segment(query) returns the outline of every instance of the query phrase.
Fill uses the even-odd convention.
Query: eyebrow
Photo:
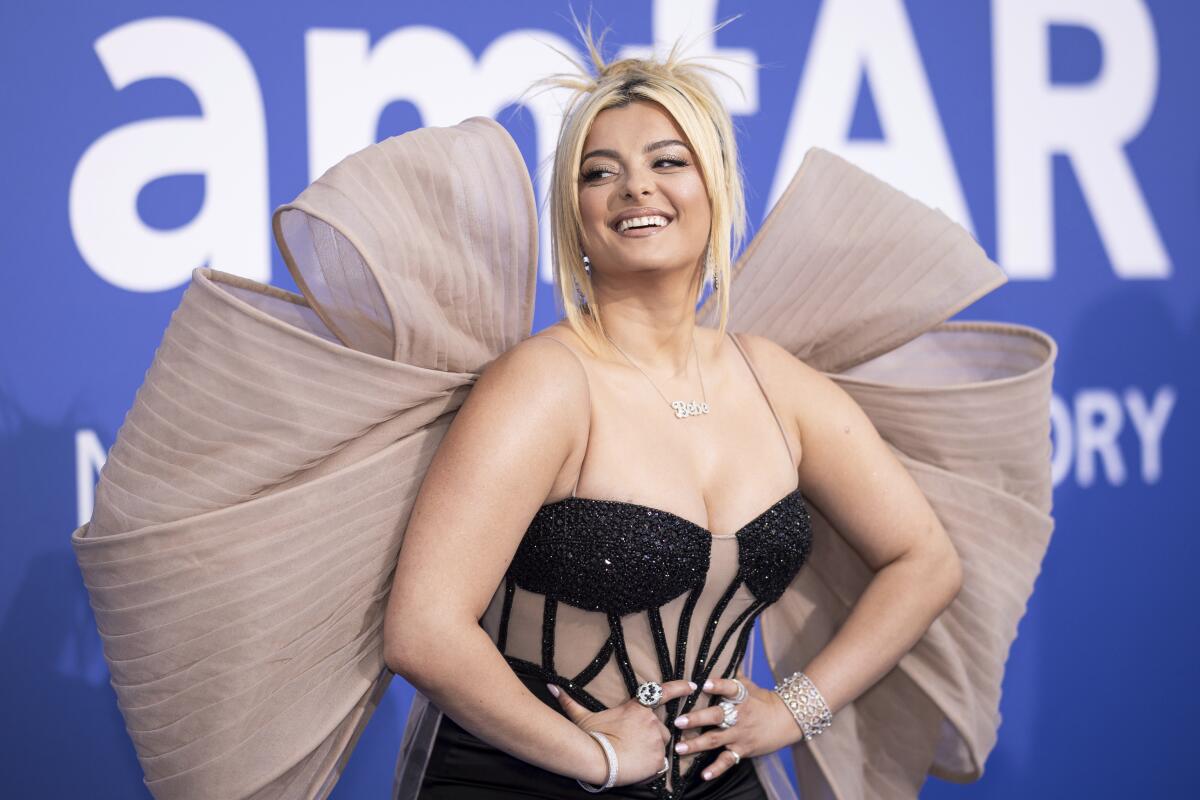
[[[650,153],[651,151],[672,145],[679,145],[685,147],[690,151],[691,148],[683,141],[676,139],[664,139],[647,144],[643,149],[642,153]],[[617,159],[621,159],[619,155],[616,151],[608,149],[599,149],[591,151],[583,156],[581,162],[593,157],[602,156]]]

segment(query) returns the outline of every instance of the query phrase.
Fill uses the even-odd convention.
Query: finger
[[[552,684],[547,684],[548,690],[555,697],[569,719],[578,724],[582,719],[588,715],[589,711],[572,698],[564,691],[559,687]]]
[[[663,692],[661,703],[673,699],[687,696],[697,690],[697,685],[693,682],[681,679],[666,682],[662,684]]]
[[[678,698],[687,696],[699,689],[696,683],[685,680],[675,680],[660,684],[662,688],[662,695],[655,707],[659,707],[671,700]],[[628,699],[626,702],[637,705],[641,704],[636,694]]]
[[[704,685],[704,691],[709,694],[714,695],[719,695],[725,697],[735,697],[738,692],[737,684],[730,679],[720,678],[717,678],[708,680]]]
[[[724,711],[719,704],[701,709],[694,709],[685,715],[678,716],[671,722],[674,726],[681,729],[706,727],[720,724],[725,718]]]
[[[696,753],[721,747],[727,746],[732,738],[728,730],[716,730],[699,734],[692,737],[683,739],[674,747],[677,753]],[[684,749],[679,749],[681,744]]]
[[[727,749],[722,751],[712,765],[705,769],[701,776],[705,780],[711,780],[718,777],[734,765],[735,761],[732,753]]]

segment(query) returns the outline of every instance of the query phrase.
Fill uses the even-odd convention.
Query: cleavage
[[[659,607],[707,580],[714,537],[703,528],[668,511],[632,503],[574,496],[540,507],[510,564],[509,574],[523,589],[555,598],[581,609],[625,615]],[[738,574],[758,600],[774,603],[806,560],[811,546],[811,530],[807,504],[797,488],[766,508],[733,534],[721,538],[737,538]]]

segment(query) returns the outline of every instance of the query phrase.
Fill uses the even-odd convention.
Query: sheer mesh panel
[[[992,381],[1026,374],[1046,359],[1045,344],[1039,339],[1011,336],[998,336],[992,329],[973,330],[970,323],[951,323],[926,333],[895,349],[842,372],[843,377],[888,383],[900,387],[949,387],[982,381]]]
[[[560,675],[571,677],[581,673],[611,635],[606,613],[578,609],[560,602],[556,611],[554,665]],[[713,538],[707,579],[692,612],[688,626],[684,679],[693,679],[704,631],[722,594],[726,591],[738,571],[738,544],[736,538]],[[544,597],[517,587],[514,592],[504,654],[541,665]],[[641,612],[620,617],[626,646],[638,684],[647,681],[665,682],[674,676],[662,674],[647,612]],[[756,600],[743,583],[721,612],[709,649],[709,660],[715,663],[709,677],[724,677],[739,643],[742,627],[753,625],[754,615],[740,623],[718,654],[714,651],[729,628]],[[611,708],[630,699],[614,655],[584,688],[606,706]],[[684,593],[659,608],[671,661],[675,663],[677,634],[688,594]],[[501,582],[480,622],[493,641],[497,641],[505,588]],[[653,709],[660,720],[671,728],[667,703]],[[685,774],[697,754],[678,756],[680,772]],[[701,733],[699,729],[686,729],[681,738],[686,741]],[[692,711],[707,707],[707,695],[703,695]]]
[[[381,357],[392,358],[394,334],[391,317],[377,282],[355,246],[341,233],[326,223],[298,209],[289,209],[281,213],[281,225],[287,244],[299,273],[297,278],[329,328],[346,346]]]
[[[217,287],[286,324],[315,335],[334,343],[339,343],[338,339],[302,297],[293,294],[293,299],[283,299],[278,296],[226,283],[218,283]]]

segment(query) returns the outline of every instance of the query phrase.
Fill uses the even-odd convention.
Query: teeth
[[[651,225],[661,227],[666,226],[670,221],[664,217],[656,214],[651,216],[637,217],[625,219],[618,223],[617,228],[618,232],[623,232],[632,227],[647,226]]]

